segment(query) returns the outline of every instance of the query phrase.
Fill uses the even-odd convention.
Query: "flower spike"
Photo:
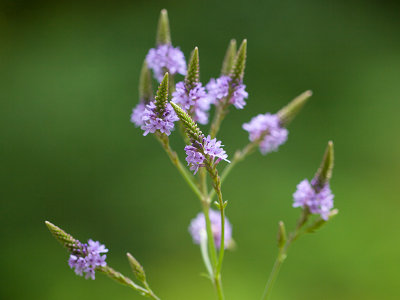
[[[127,257],[132,270],[134,272],[135,276],[138,280],[142,282],[146,282],[146,277],[144,269],[142,265],[129,253],[127,253]]]
[[[197,125],[189,115],[189,114],[184,111],[181,107],[173,102],[170,102],[178,117],[182,122],[190,139],[192,139],[200,143],[201,143],[202,139],[204,135],[203,134]]]
[[[156,111],[160,117],[165,109],[166,105],[168,102],[168,92],[169,82],[168,84],[169,76],[166,72],[159,86],[155,98]]]
[[[321,188],[325,185],[328,184],[332,176],[332,174],[334,163],[334,153],[333,142],[329,141],[326,149],[324,155],[323,159],[319,168],[314,177],[313,184],[316,188]]]
[[[237,44],[235,39],[232,39],[230,42],[225,55],[222,67],[221,74],[222,75],[230,76],[228,75],[230,74],[234,63],[237,50]]]
[[[156,41],[157,45],[160,45],[171,44],[171,39],[169,22],[168,13],[166,9],[162,9],[164,10],[161,10],[159,19],[158,24],[157,34]]]
[[[45,221],[45,223],[52,235],[71,253],[81,252],[81,249],[79,241],[74,238],[63,230],[57,226],[48,221]]]
[[[237,84],[241,83],[243,79],[246,62],[247,46],[247,40],[245,39],[244,38],[235,58],[235,61],[230,76],[231,77],[233,82]]]
[[[303,209],[307,209],[311,214],[320,214],[321,218],[326,221],[328,220],[332,212],[334,195],[332,194],[329,183],[332,173],[334,155],[333,150],[333,143],[330,141],[325,152],[321,165],[311,182],[305,179],[298,184],[296,192],[293,195],[294,200],[293,207],[303,207]]]
[[[200,78],[199,69],[199,58],[198,47],[195,47],[192,53],[189,61],[187,74],[185,77],[185,85],[188,90],[190,90],[194,88],[199,82],[199,76]]]
[[[141,71],[139,81],[139,100],[145,102],[146,104],[148,103],[154,98],[150,71],[147,65],[147,64],[146,60],[144,60]]]
[[[312,96],[312,91],[310,90],[305,91],[305,92],[298,96],[289,103],[287,105],[277,112],[277,114],[279,117],[281,125],[282,126],[286,127],[293,120],[303,107],[311,96]]]

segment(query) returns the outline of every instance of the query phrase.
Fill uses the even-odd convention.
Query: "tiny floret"
[[[200,244],[203,238],[207,238],[207,234],[205,218],[203,213],[199,213],[191,222],[189,227],[189,231],[192,237],[195,244]],[[210,209],[209,214],[211,224],[211,228],[217,249],[221,247],[221,221],[220,212]],[[232,228],[231,224],[225,216],[224,241],[225,248],[229,248],[233,241],[232,238]]]
[[[160,82],[163,78],[165,72],[169,72],[170,76],[178,73],[184,75],[185,75],[187,70],[186,65],[184,54],[182,52],[178,47],[174,48],[171,44],[163,44],[151,49],[150,49],[146,57],[146,61],[149,68],[153,70],[155,78]]]
[[[176,103],[181,105],[182,108],[192,116],[193,120],[201,124],[208,124],[208,112],[210,108],[210,99],[201,83],[197,83],[192,89],[188,90],[185,85],[183,81],[176,83],[176,90],[172,94],[172,101]]]
[[[246,86],[242,83],[233,83],[231,77],[227,76],[222,76],[216,79],[211,79],[206,86],[210,100],[209,101],[215,104],[222,99],[229,96],[227,102],[232,104],[238,109],[243,109],[246,104],[244,99],[248,99],[248,94],[245,90]]]
[[[146,107],[143,113],[142,118],[142,123],[141,129],[145,131],[143,135],[145,136],[149,133],[155,133],[158,129],[161,133],[165,133],[166,135],[170,135],[172,130],[174,129],[174,122],[179,119],[176,114],[171,105],[167,103],[161,115],[157,112],[157,108],[154,102],[152,100]]]
[[[278,116],[267,113],[265,114],[260,114],[257,116],[252,118],[250,122],[242,125],[243,129],[249,132],[249,140],[252,142],[257,140],[261,138],[260,145],[260,152],[265,155],[270,152],[278,150],[279,146],[286,142],[288,135],[288,130],[280,125],[280,120]]]
[[[186,160],[191,170],[196,174],[199,168],[200,167],[204,167],[205,165],[206,156],[208,156],[212,164],[218,164],[222,160],[226,160],[229,164],[230,162],[227,158],[228,156],[225,151],[222,147],[221,141],[217,141],[216,137],[212,140],[210,135],[202,138],[202,144],[197,141],[193,141],[192,144],[185,147],[185,151],[187,156]]]
[[[321,218],[325,220],[328,220],[330,212],[333,207],[333,202],[334,196],[331,191],[329,183],[325,183],[322,187],[318,189],[312,184],[306,178],[297,185],[297,189],[293,196],[294,200],[293,207],[308,207],[311,213],[316,214],[320,214]]]
[[[108,249],[97,241],[89,240],[87,244],[83,244],[78,241],[79,250],[70,255],[68,263],[71,268],[75,269],[75,273],[80,276],[83,276],[85,273],[85,279],[91,278],[93,281],[95,278],[95,269],[98,267],[103,267],[107,265],[105,261],[106,259],[106,255],[100,255],[103,253],[107,253]]]
[[[138,127],[142,126],[144,124],[142,119],[145,111],[146,107],[145,103],[141,102],[133,109],[131,116],[131,122],[134,123],[135,126]]]

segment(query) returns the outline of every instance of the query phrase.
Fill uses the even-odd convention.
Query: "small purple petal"
[[[306,178],[297,185],[297,189],[293,196],[294,200],[293,207],[308,207],[311,213],[316,214],[320,214],[321,218],[328,221],[330,211],[333,207],[333,202],[334,196],[331,191],[329,184],[326,184],[317,192],[310,182]]]
[[[156,48],[150,49],[146,57],[146,60],[149,68],[153,70],[155,78],[160,82],[161,82],[164,76],[165,72],[169,72],[170,75],[173,75],[177,73],[184,75],[186,74],[186,64],[184,55],[180,49],[167,44],[163,44],[165,45],[160,45]]]
[[[280,121],[278,116],[267,113],[263,115],[261,113],[257,116],[252,118],[250,122],[242,125],[243,129],[249,132],[249,140],[253,142],[258,139],[264,134],[265,135],[260,144],[260,151],[264,155],[273,151],[277,151],[280,145],[286,142],[288,134],[288,130],[280,126]]]

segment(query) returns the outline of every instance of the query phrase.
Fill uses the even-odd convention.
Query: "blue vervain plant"
[[[227,201],[223,198],[222,184],[234,167],[257,149],[264,155],[277,150],[288,138],[287,126],[297,115],[312,95],[311,91],[304,92],[275,114],[267,113],[256,116],[242,126],[249,134],[249,142],[243,149],[237,150],[230,161],[220,139],[216,138],[224,119],[231,108],[244,109],[248,95],[244,83],[247,49],[247,40],[243,40],[238,50],[235,39],[230,41],[222,64],[221,75],[204,86],[200,80],[199,50],[195,46],[187,65],[184,55],[179,48],[172,46],[167,10],[161,10],[156,38],[156,47],[149,50],[141,70],[139,85],[139,103],[132,111],[131,122],[144,131],[143,135],[151,134],[158,140],[172,162],[199,200],[203,211],[192,220],[189,229],[194,243],[199,245],[208,276],[215,288],[217,299],[224,299],[222,280],[222,268],[225,250],[229,250],[234,244],[232,237],[232,226],[226,217]],[[302,211],[296,226],[292,232],[287,233],[284,222],[280,221],[278,225],[278,255],[265,287],[261,299],[269,299],[274,282],[293,242],[303,235],[316,231],[338,213],[338,209],[333,209],[333,196],[329,184],[332,174],[334,156],[333,143],[329,141],[320,166],[312,180],[305,179],[299,183],[293,197],[293,207],[301,207]],[[161,299],[151,290],[143,267],[131,254],[127,253],[128,262],[135,276],[135,281],[113,269],[106,262],[107,249],[101,243],[91,240],[83,244],[58,227],[47,221],[46,226],[54,236],[70,253],[68,264],[78,275],[95,280],[95,272],[104,273],[116,281],[131,288],[144,296],[154,299]],[[188,168],[182,163],[176,151],[170,146],[169,139],[175,128],[176,121],[179,125],[179,132],[186,144],[184,149]],[[210,107],[216,106],[208,134],[203,133],[198,124],[208,124]],[[159,83],[156,93],[153,92],[151,73]],[[184,75],[184,79],[175,84],[175,77],[179,74]],[[208,186],[207,175],[212,185]],[[224,165],[220,173],[220,165]],[[217,210],[212,209],[213,204]]]

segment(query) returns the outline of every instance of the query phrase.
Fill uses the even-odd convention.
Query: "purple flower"
[[[95,270],[97,267],[106,266],[106,255],[101,255],[101,253],[107,253],[108,249],[97,241],[89,240],[87,244],[83,244],[78,242],[80,250],[75,253],[70,255],[68,262],[70,268],[74,268],[77,275],[82,276],[85,272],[85,277],[86,279],[90,278],[94,280],[95,278]]]
[[[200,167],[204,167],[205,165],[206,156],[208,156],[212,164],[218,164],[222,159],[230,163],[227,159],[228,155],[227,155],[225,150],[222,149],[221,141],[217,141],[215,137],[213,140],[209,134],[206,139],[203,135],[202,143],[195,141],[192,144],[185,147],[185,151],[187,156],[186,159],[191,170],[196,174],[199,168]]]
[[[149,133],[155,133],[157,129],[162,133],[169,135],[174,128],[174,122],[179,119],[176,114],[171,105],[167,103],[160,117],[156,110],[157,108],[152,100],[146,107],[142,117],[142,123],[141,129],[145,131],[143,135],[145,136]]]
[[[192,236],[194,244],[200,244],[202,239],[203,238],[207,238],[206,224],[204,214],[200,212],[191,222],[189,227],[189,231]],[[211,228],[215,243],[217,248],[221,248],[221,221],[220,212],[210,209],[209,211],[209,215],[211,223]],[[224,245],[227,249],[232,242],[232,227],[228,219],[225,216],[224,241]]]
[[[280,121],[278,116],[267,113],[263,115],[261,113],[257,116],[252,118],[250,122],[242,125],[243,129],[249,132],[249,140],[252,142],[260,138],[264,135],[260,143],[260,150],[262,154],[266,154],[273,151],[277,151],[278,147],[282,144],[286,142],[288,134],[288,130],[280,126]]]
[[[179,48],[175,48],[171,45],[167,44],[163,44],[158,46],[155,48],[150,49],[146,57],[146,60],[149,68],[153,70],[156,79],[161,82],[166,71],[171,75],[178,73],[184,75],[186,74],[186,64],[184,55]]]
[[[145,111],[146,106],[145,103],[141,102],[133,109],[131,116],[131,122],[135,124],[136,127],[142,126],[144,124],[142,119]]]
[[[178,104],[192,116],[193,120],[201,124],[208,124],[208,112],[210,108],[210,103],[209,98],[204,88],[201,83],[197,83],[192,89],[188,90],[183,81],[176,83],[176,90],[172,94],[172,101]]]
[[[293,207],[308,207],[311,213],[316,214],[320,214],[321,218],[328,221],[330,211],[333,207],[333,200],[334,196],[331,191],[329,183],[324,184],[319,190],[306,179],[305,179],[297,185],[297,189],[293,196],[294,200]]]
[[[248,94],[245,90],[245,85],[241,82],[237,84],[232,82],[232,79],[228,76],[222,76],[216,79],[211,79],[209,83],[205,86],[208,92],[210,102],[216,104],[220,100],[230,95],[228,102],[234,105],[238,109],[243,109],[246,104],[247,103],[243,100],[248,98]]]

